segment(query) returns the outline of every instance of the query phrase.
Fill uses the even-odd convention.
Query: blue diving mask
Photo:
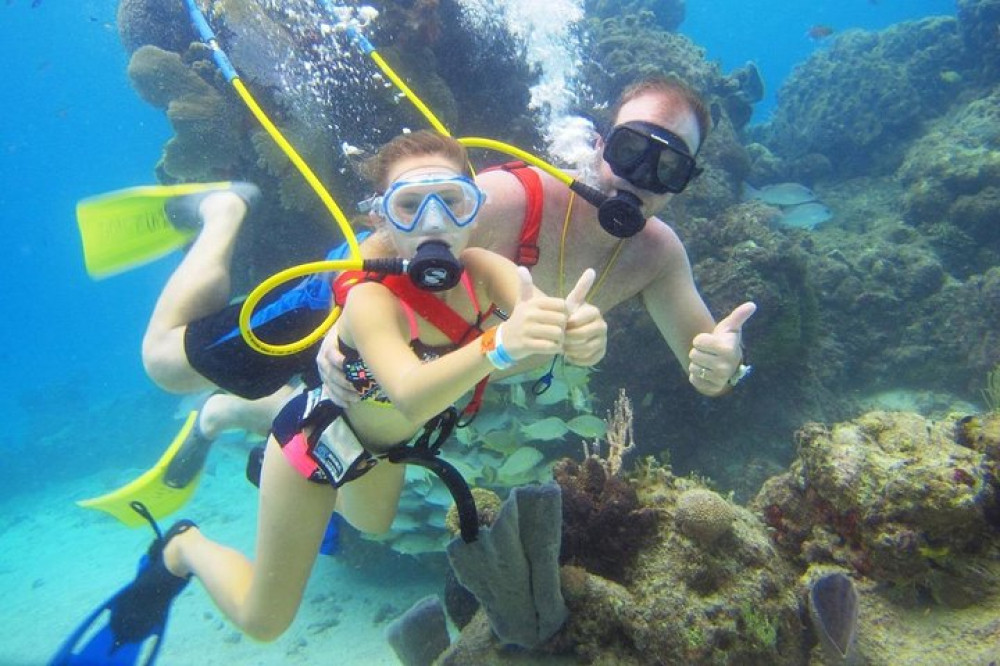
[[[464,176],[451,175],[445,176],[431,175],[427,177],[397,181],[390,186],[377,205],[382,214],[397,228],[405,232],[412,232],[425,215],[437,215],[450,220],[457,227],[465,227],[473,221],[486,197],[472,180]]]

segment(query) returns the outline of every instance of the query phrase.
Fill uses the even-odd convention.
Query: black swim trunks
[[[235,303],[219,312],[189,324],[185,333],[184,344],[188,361],[197,372],[224,390],[247,399],[258,399],[271,394],[297,377],[301,377],[307,386],[317,386],[320,382],[316,365],[319,342],[304,350],[289,355],[273,356],[263,354],[248,346],[239,331],[238,322],[241,303]],[[261,339],[272,344],[285,344],[300,340],[315,330],[329,314],[330,301],[325,279],[318,276],[272,291],[252,319],[254,333]]]

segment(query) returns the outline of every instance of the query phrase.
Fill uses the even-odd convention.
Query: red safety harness
[[[359,271],[349,271],[340,274],[334,282],[333,288],[336,304],[343,306],[350,287],[362,281],[379,281],[398,297],[405,307],[415,312],[443,333],[458,347],[480,336],[482,332],[479,326],[496,308],[493,304],[484,314],[480,309],[473,290],[467,286],[477,310],[477,322],[471,325],[453,310],[429,292],[419,289],[407,276],[378,274]],[[522,223],[515,263],[530,268],[538,263],[540,254],[538,243],[541,226],[543,206],[543,190],[540,176],[523,161],[512,161],[483,170],[503,170],[515,176],[524,188],[526,199],[525,215]],[[482,404],[484,392],[489,379],[488,375],[476,385],[472,399],[462,412],[461,426],[471,423]],[[463,273],[463,282],[468,280],[467,274]]]
[[[488,168],[483,171],[498,170],[503,170],[517,177],[525,191],[526,199],[526,208],[521,230],[515,262],[520,266],[531,267],[538,263],[540,254],[538,241],[541,225],[543,205],[543,191],[540,177],[537,172],[521,161],[514,161]]]
[[[407,275],[389,275],[359,271],[345,271],[334,280],[333,289],[336,304],[343,305],[351,287],[361,282],[376,281],[387,287],[400,301],[407,310],[411,320],[411,335],[416,336],[415,323],[411,313],[416,313],[448,337],[456,347],[464,345],[482,335],[481,325],[495,310],[493,303],[484,313],[480,307],[467,274],[464,270],[461,278],[476,308],[477,318],[475,323],[469,323],[445,303],[430,292],[419,289]],[[475,417],[481,407],[486,386],[489,380],[488,375],[477,383],[471,400],[462,411],[460,425],[468,425]]]

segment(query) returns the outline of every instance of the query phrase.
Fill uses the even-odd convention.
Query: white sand
[[[43,664],[86,615],[133,577],[136,564],[153,537],[149,528],[128,529],[101,513],[76,507],[74,501],[105,492],[115,483],[137,476],[141,469],[112,480],[91,478],[53,487],[30,496],[20,495],[0,505],[0,665]],[[241,635],[218,611],[195,579],[174,602],[159,665],[200,665],[341,664],[390,665],[399,663],[382,634],[388,620],[428,594],[439,594],[443,585],[440,576],[406,555],[368,570],[352,568],[343,557],[319,557],[301,609],[291,628],[275,643],[261,644]],[[253,542],[256,516],[256,490],[243,478],[247,445],[230,437],[215,444],[198,493],[177,516],[193,518],[207,534],[250,554]],[[160,526],[165,530],[172,522],[173,516]],[[387,603],[395,610],[386,614]]]

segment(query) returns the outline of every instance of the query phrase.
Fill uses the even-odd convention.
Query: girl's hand
[[[508,320],[502,324],[502,343],[508,354],[515,360],[520,360],[534,354],[550,355],[560,353],[563,349],[564,333],[568,317],[566,302],[562,299],[545,296],[534,288],[530,272],[524,267],[518,267],[517,271],[520,283],[520,296]]]

